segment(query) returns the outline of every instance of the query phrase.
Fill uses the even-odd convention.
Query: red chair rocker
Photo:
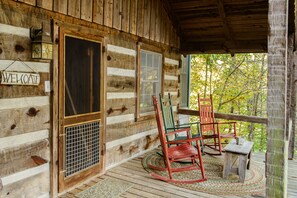
[[[157,179],[168,182],[179,183],[190,183],[206,181],[203,164],[201,151],[199,142],[202,137],[190,138],[190,128],[186,128],[165,133],[164,128],[164,124],[163,119],[160,108],[157,98],[153,95],[153,101],[160,140],[162,148],[163,156],[165,167],[159,167],[148,164],[149,168],[162,171],[168,171],[169,177],[170,178],[159,175],[155,173],[150,174]],[[190,171],[192,170],[200,170],[201,172],[202,178],[185,180],[179,180],[173,178],[173,172],[179,172]],[[173,135],[179,133],[187,131],[187,138],[182,140],[175,140],[171,141],[167,140],[166,135]],[[190,160],[190,162],[180,167],[175,168],[171,167],[171,163],[181,161],[183,160]],[[192,146],[192,142],[196,142],[196,147]],[[199,163],[195,160],[199,159]],[[167,146],[170,145],[170,147]]]
[[[213,108],[212,95],[210,95],[210,98],[200,98],[198,94],[198,104],[200,116],[200,129],[202,136],[204,148],[206,146],[216,151],[214,152],[210,152],[204,151],[205,153],[213,155],[221,155],[223,149],[222,144],[224,144],[223,139],[230,138],[235,138],[236,136],[236,122],[217,122],[215,121],[214,112]],[[225,126],[223,130],[222,126]]]

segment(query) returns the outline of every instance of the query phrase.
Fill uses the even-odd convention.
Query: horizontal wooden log
[[[0,138],[0,149],[6,149],[15,147],[19,146],[23,144],[30,144],[34,142],[34,141],[38,141],[46,139],[48,139],[49,135],[49,131],[47,130],[43,130],[39,131],[35,131],[30,133],[24,133],[24,134]]]
[[[136,82],[135,78],[131,77],[115,76],[108,76],[107,79],[107,91],[110,92],[131,92],[135,91],[136,87]]]
[[[215,118],[219,118],[229,120],[239,121],[255,123],[263,124],[267,124],[267,118],[258,117],[254,116],[248,116],[242,115],[230,114],[218,113],[214,112]],[[181,114],[196,116],[200,116],[199,112],[198,110],[182,109],[178,109],[178,113]]]
[[[179,85],[178,81],[166,80],[165,79],[163,86],[164,90],[168,91],[166,92],[170,91],[168,92],[173,91],[177,91],[179,87]]]
[[[111,168],[130,159],[140,155],[158,146],[159,145],[158,136],[157,134],[152,134],[135,140],[129,141],[131,142],[121,144],[117,146],[115,146],[107,150],[106,165],[107,169]]]
[[[135,111],[135,98],[130,98],[132,99],[113,99],[107,100],[107,104],[105,108],[106,115],[108,116],[112,116],[126,114],[133,114]]]
[[[8,175],[14,174],[14,173],[23,171],[30,168],[36,167],[38,164],[34,161],[32,157],[38,157],[43,160],[48,161],[50,157],[49,154],[50,154],[49,143],[47,139],[45,139],[38,141],[34,142],[31,144],[25,144],[12,148],[4,149],[0,151],[0,167],[1,165],[0,174],[3,178],[4,177]]]
[[[106,123],[107,125],[120,123],[125,122],[131,121],[135,119],[135,115],[133,114],[125,114],[123,115],[111,116],[106,118]]]
[[[44,87],[45,80],[49,80],[49,73],[40,73],[40,82],[38,86],[34,86],[32,85],[28,86],[16,85],[0,85],[1,89],[0,90],[0,98],[18,98],[25,97],[42,96],[46,96],[46,95]]]
[[[2,50],[0,54],[0,58],[2,59],[6,59],[17,60],[17,59],[26,60],[29,58],[27,57],[31,57],[31,39],[28,37],[21,36],[17,35],[14,35],[15,32],[11,32],[10,34],[1,34],[0,32],[0,36],[1,48]],[[0,23],[0,29],[2,28]],[[9,31],[13,31],[13,28],[12,30]],[[11,26],[14,27],[16,26]]]
[[[12,60],[0,60],[0,70],[10,71],[25,72],[32,72],[49,73],[50,71],[50,65],[49,63],[39,62],[28,61]]]
[[[27,107],[23,108],[19,108],[4,110],[0,110],[0,120],[6,120],[1,125],[0,138],[11,136],[19,135],[27,133],[32,133],[30,132],[35,131],[49,129],[50,127],[50,107],[49,105],[41,106],[34,106],[29,104]],[[36,113],[35,117],[34,113]]]
[[[174,65],[178,66],[179,64],[179,60],[177,60],[165,57],[165,61],[164,59],[166,65],[167,64]]]
[[[107,99],[120,99],[131,98],[135,98],[136,96],[135,97],[135,92],[107,92]]]
[[[106,141],[108,142],[131,136],[144,131],[148,131],[156,128],[156,120],[154,119],[151,119],[147,120],[139,121],[135,122],[134,120],[132,121],[125,122],[108,125],[106,127]]]
[[[0,192],[0,197],[39,197],[49,193],[50,186],[49,169],[49,164],[45,164],[47,165],[42,165],[37,167],[20,172],[18,175],[14,175],[11,177],[1,178],[4,180],[2,180],[4,185],[3,189]],[[11,182],[9,183],[6,182]]]
[[[107,70],[107,75],[110,76],[117,76],[130,77],[134,77],[135,79],[136,75],[136,71],[135,70],[127,69],[118,68],[108,67]]]
[[[114,45],[108,44],[107,47],[107,51],[112,52],[114,52],[120,54],[131,56],[136,57],[136,51],[135,49],[131,49],[127,48]]]
[[[174,65],[165,64],[163,70],[164,68],[164,74],[166,75],[173,76],[177,76],[178,74],[178,67]]]
[[[178,80],[178,76],[170,75],[164,75],[164,79],[167,80],[179,81]]]
[[[113,52],[107,52],[107,66],[110,67],[135,70],[136,68],[136,57],[132,56],[130,56]]]
[[[29,39],[30,37],[30,30],[31,29],[27,28],[18,27],[6,24],[0,24],[0,33],[4,34],[8,34],[9,35],[13,34],[17,36],[25,37]]]

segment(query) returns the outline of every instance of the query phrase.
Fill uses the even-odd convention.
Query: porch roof
[[[181,52],[191,54],[198,53],[232,53],[259,52],[267,52],[268,18],[268,0],[163,0],[164,4],[169,16],[175,25],[181,40]],[[293,8],[289,11],[294,18]],[[295,20],[290,20],[291,24]]]

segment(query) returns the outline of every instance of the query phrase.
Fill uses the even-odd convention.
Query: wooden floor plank
[[[121,198],[156,198],[160,197],[171,198],[186,198],[190,197],[213,198],[217,198],[221,197],[230,198],[240,198],[240,196],[218,196],[190,190],[186,189],[152,178],[150,174],[143,168],[142,164],[142,160],[145,155],[132,159],[122,164],[107,171],[105,175],[94,177],[83,184],[58,197],[61,198],[72,198],[82,191],[90,187],[107,178],[111,178],[124,181],[134,185],[125,192],[120,195]],[[288,197],[290,198],[297,197],[297,160],[289,160],[288,163],[289,164],[288,169]],[[253,153],[252,160],[265,166],[265,153]],[[245,198],[252,196],[244,196]]]

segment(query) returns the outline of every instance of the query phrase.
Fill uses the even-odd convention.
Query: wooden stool
[[[239,175],[239,181],[243,183],[245,179],[245,175],[246,169],[250,169],[251,151],[252,153],[253,142],[247,141],[245,141],[242,145],[238,145],[237,146],[235,138],[224,148],[225,154],[223,175],[224,180],[228,177],[229,173],[234,172]],[[233,164],[235,163],[238,158],[238,167],[233,168]]]

